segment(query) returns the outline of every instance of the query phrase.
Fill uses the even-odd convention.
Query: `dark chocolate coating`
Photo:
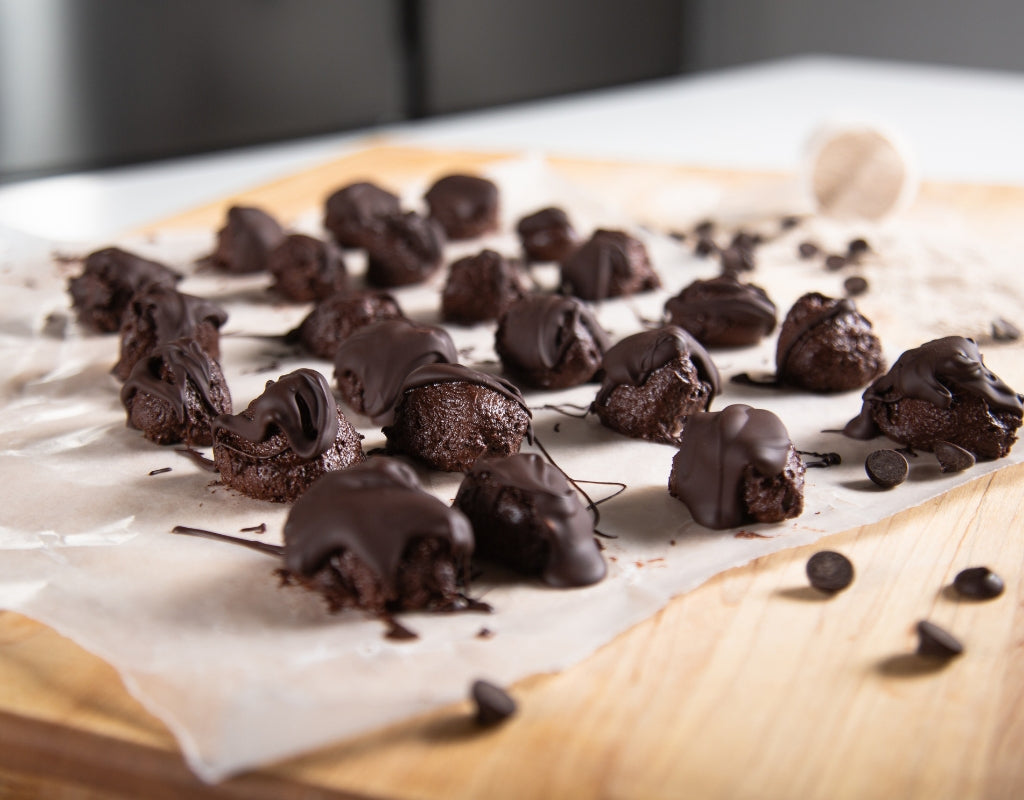
[[[367,291],[335,294],[319,302],[296,329],[286,336],[290,339],[297,339],[309,353],[332,361],[340,344],[357,330],[374,322],[402,318],[403,314],[395,298],[388,293]]]
[[[499,189],[491,180],[469,175],[457,174],[443,177],[434,183],[425,194],[430,217],[440,223],[447,237],[453,240],[471,239],[496,230],[498,226],[499,198]]]
[[[306,302],[319,300],[345,290],[347,286],[347,276],[346,267],[340,250],[331,243],[303,234],[290,234],[273,249],[268,256],[268,269],[274,279],[269,289],[291,302]]]
[[[564,475],[538,455],[520,453],[501,458],[481,458],[468,471],[453,502],[471,521],[476,539],[476,554],[529,575],[538,575],[547,584],[557,587],[585,586],[599,581],[606,575],[606,566],[594,538],[593,519]]]
[[[688,417],[681,447],[673,459],[669,483],[669,492],[687,505],[695,521],[707,528],[720,529],[738,526],[750,521],[775,522],[799,516],[803,509],[803,485],[804,467],[791,442],[786,428],[773,413],[737,403],[717,412],[699,412]]]
[[[602,357],[610,343],[606,334],[583,303],[575,298],[556,295],[530,294],[511,305],[499,322],[495,338],[495,348],[505,370],[518,381],[529,386],[546,389],[564,388],[585,383],[593,377],[600,367]]]
[[[442,293],[442,316],[445,321],[467,325],[497,319],[507,310],[509,306],[527,293],[527,288],[523,280],[519,261],[509,260],[493,250],[484,249],[479,254],[458,259],[450,265],[447,280]]]
[[[517,224],[516,230],[527,259],[534,262],[556,262],[567,258],[578,244],[578,237],[565,211],[556,207],[549,207],[523,217]]]
[[[471,526],[462,513],[422,490],[412,468],[392,458],[374,458],[350,469],[322,476],[293,506],[284,527],[284,563],[289,576],[322,593],[332,611],[351,606],[378,613],[453,608],[461,596],[458,586],[468,580],[468,565],[474,543]]]
[[[390,424],[394,407],[407,375],[420,366],[432,363],[458,363],[458,354],[450,336],[440,327],[419,325],[405,318],[377,322],[357,330],[339,345],[334,361],[336,382],[343,399],[357,412],[367,415],[378,425]]]
[[[931,450],[938,441],[949,442],[965,449],[982,459],[993,459],[1009,454],[1024,414],[1022,397],[986,368],[977,345],[972,339],[950,336],[931,341],[903,353],[888,372],[874,381],[864,393],[861,413],[846,425],[844,433],[854,438],[867,439],[883,434],[897,442],[917,449]]]
[[[407,454],[441,471],[465,471],[480,457],[486,455],[509,455],[519,450],[524,436],[532,437],[531,415],[519,390],[508,381],[458,364],[432,364],[418,368],[407,376],[394,412],[393,423],[383,429],[389,452]]]
[[[799,298],[787,314],[780,330],[776,352],[777,378],[782,383],[821,393],[846,391],[864,386],[885,368],[879,339],[874,333],[870,322],[858,312],[852,300],[831,298],[819,293],[808,293]]]
[[[392,215],[382,219],[379,227],[366,243],[367,255],[366,281],[371,285],[386,288],[420,283],[430,277],[441,267],[445,240],[444,232],[436,222],[413,212]]]
[[[731,275],[723,275],[713,279],[695,281],[664,303],[670,323],[685,329],[706,347],[742,347],[756,344],[776,328],[776,308],[763,289],[755,285],[743,283]]]
[[[366,182],[357,182],[337,190],[327,198],[324,225],[331,233],[337,243],[343,247],[356,248],[366,247],[371,238],[381,230],[383,218],[400,213],[401,209],[399,197],[372,183]]]
[[[193,340],[179,340],[156,348],[150,355],[136,363],[121,390],[121,401],[127,411],[129,427],[142,430],[146,438],[158,444],[184,442],[189,445],[207,446],[212,443],[212,421],[218,415],[232,412],[231,397],[219,365]]]
[[[594,301],[656,289],[662,285],[651,265],[646,248],[641,241],[621,231],[597,230],[586,243],[571,253],[561,264],[561,279],[563,290],[582,299]]]
[[[675,325],[641,332],[624,338],[605,353],[603,361],[604,378],[592,408],[604,425],[628,436],[673,444],[679,443],[688,414],[707,410],[720,388],[719,374],[708,353],[690,334]]]
[[[278,381],[269,381],[263,394],[252,401],[246,410],[237,415],[221,415],[213,423],[214,461],[223,483],[251,497],[279,502],[291,501],[298,497],[323,473],[346,468],[363,461],[360,436],[338,409],[325,378],[314,370],[301,369],[281,377]]]
[[[227,321],[227,313],[218,305],[205,299],[181,293],[172,288],[161,285],[151,285],[135,295],[126,308],[121,330],[120,357],[111,372],[121,380],[126,380],[135,364],[150,354],[157,346],[181,339],[193,339],[215,360],[219,359],[219,329]]]
[[[69,280],[68,288],[79,323],[95,331],[106,333],[118,331],[122,324],[125,311],[132,297],[139,291],[149,286],[158,285],[172,288],[182,279],[181,275],[161,263],[145,259],[137,255],[115,247],[108,247],[89,254],[85,260],[82,274]]]
[[[218,231],[216,247],[209,259],[214,266],[227,272],[238,274],[261,272],[267,269],[269,253],[285,238],[284,230],[274,218],[259,208],[234,206],[229,209],[225,226]]]

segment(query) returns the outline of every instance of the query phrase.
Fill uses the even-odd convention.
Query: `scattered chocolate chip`
[[[753,270],[755,267],[755,262],[753,250],[743,247],[733,245],[720,252],[721,266],[721,270],[723,274],[736,274],[740,272]]]
[[[848,259],[842,255],[833,254],[828,256],[825,261],[825,266],[828,271],[837,271],[843,269],[848,263]]]
[[[710,220],[703,220],[695,226],[694,231],[700,238],[708,237],[711,235],[714,229],[714,222]]]
[[[673,239],[681,242],[686,240],[687,236],[685,232],[673,230],[669,232],[669,236]]]
[[[1017,341],[1021,336],[1021,330],[1015,325],[1002,317],[992,321],[991,328],[992,337],[997,341]]]
[[[869,243],[863,238],[858,238],[851,240],[848,244],[847,257],[852,260],[858,257],[871,249]]]
[[[904,482],[910,469],[906,457],[894,450],[876,450],[869,454],[865,462],[865,469],[868,476],[876,485],[886,489],[892,488]]]
[[[476,634],[476,638],[483,639],[490,639],[494,637],[494,631],[486,627],[482,627]]]
[[[816,589],[826,592],[833,593],[847,588],[853,580],[854,574],[853,565],[847,557],[835,551],[820,551],[811,556],[806,565],[806,571],[810,584]]]
[[[971,452],[955,444],[940,440],[933,443],[933,451],[939,463],[941,472],[946,473],[955,473],[964,471],[974,466],[976,459]]]
[[[789,230],[799,225],[801,221],[800,217],[793,215],[789,215],[781,218],[779,226],[782,231]]]
[[[917,625],[919,640],[917,651],[918,655],[933,658],[948,659],[960,655],[964,649],[962,643],[946,630],[926,620],[921,620]]]
[[[739,230],[734,235],[729,246],[745,250],[753,250],[762,242],[762,238],[760,234],[753,233],[743,230]]]
[[[859,276],[851,276],[844,281],[844,290],[849,297],[858,296],[865,293],[869,287],[867,280]]]
[[[173,471],[171,467],[165,467],[161,468],[152,470],[147,474],[150,476],[155,476]]]
[[[810,259],[819,253],[819,247],[813,242],[806,241],[799,244],[798,250],[799,256],[803,259]]]
[[[516,709],[516,704],[513,698],[501,687],[484,680],[476,680],[471,686],[471,696],[476,706],[476,722],[483,726],[491,726],[503,721],[515,713]]]
[[[699,256],[706,256],[716,251],[717,247],[714,241],[710,237],[701,235],[698,239],[695,245],[694,250],[695,254]]]
[[[974,599],[992,599],[1002,594],[1005,587],[1003,579],[985,566],[967,568],[958,573],[953,582],[953,586],[961,595]]]

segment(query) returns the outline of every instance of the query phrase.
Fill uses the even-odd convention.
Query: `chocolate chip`
[[[845,256],[834,254],[827,256],[825,262],[825,266],[828,271],[837,271],[842,269],[849,263]]]
[[[933,451],[939,463],[941,472],[946,473],[964,471],[975,465],[975,457],[971,452],[955,444],[940,440],[933,443]]]
[[[909,466],[906,458],[900,453],[894,450],[875,450],[867,456],[865,463],[865,469],[868,476],[875,484],[883,488],[890,489],[904,482],[908,474]]]
[[[712,239],[707,236],[701,235],[698,239],[694,248],[695,255],[706,256],[716,251],[717,247]]]
[[[954,579],[953,586],[961,595],[974,599],[991,599],[997,597],[1003,593],[1005,587],[1003,579],[985,566],[967,568],[958,573]]]
[[[946,630],[926,620],[921,620],[917,625],[919,640],[917,651],[918,655],[933,658],[948,659],[960,655],[964,649],[962,643]]]
[[[816,589],[826,592],[833,593],[847,588],[853,580],[854,574],[854,567],[847,557],[835,551],[820,551],[811,556],[806,565],[806,571],[810,584]]]
[[[740,230],[733,237],[729,246],[749,251],[754,249],[762,242],[762,237],[758,234]]]
[[[721,270],[723,274],[735,274],[745,271],[753,270],[755,266],[753,251],[743,247],[735,246],[731,246],[720,253],[721,265]]]
[[[997,341],[1017,341],[1021,336],[1021,332],[1019,328],[1004,318],[998,318],[992,322],[991,327],[992,337]]]
[[[862,238],[857,238],[852,240],[848,243],[847,258],[854,259],[871,249],[870,246],[866,240]]]
[[[710,220],[703,220],[695,226],[694,231],[699,238],[703,238],[710,237],[714,229],[714,222]]]
[[[471,686],[471,695],[477,709],[476,718],[477,723],[483,726],[490,726],[501,722],[514,714],[516,710],[516,704],[513,698],[502,688],[485,680],[476,680]]]
[[[784,231],[789,230],[800,224],[800,217],[793,215],[782,217],[779,224],[780,229]]]
[[[673,239],[681,242],[686,240],[687,236],[685,232],[673,230],[669,232],[669,236]]]
[[[844,290],[848,296],[858,296],[866,292],[869,287],[867,280],[859,276],[851,276],[844,281]]]
[[[806,241],[799,244],[798,250],[799,256],[803,259],[810,259],[817,255],[819,251],[819,247],[813,242]]]

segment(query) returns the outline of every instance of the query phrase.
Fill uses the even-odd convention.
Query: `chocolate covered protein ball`
[[[576,298],[557,295],[531,294],[512,304],[500,319],[495,338],[495,348],[505,371],[518,383],[535,388],[556,389],[578,385],[589,381],[599,369],[603,355],[610,344],[607,335],[588,308]]]
[[[340,250],[334,244],[303,234],[291,234],[269,253],[268,260],[268,269],[274,279],[269,289],[289,301],[299,303],[320,300],[345,290],[347,286],[347,276],[346,267]]]
[[[384,292],[363,291],[336,294],[320,301],[304,319],[300,326],[285,336],[290,341],[297,341],[309,352],[321,358],[333,360],[339,345],[360,328],[377,321],[402,318],[403,314],[395,298]]]
[[[300,369],[267,383],[264,393],[253,400],[244,411],[236,415],[221,415],[213,422],[213,453],[215,465],[224,484],[250,497],[277,502],[288,502],[296,499],[323,473],[347,468],[365,460],[360,443],[361,437],[339,410],[325,378],[316,370]]]
[[[464,240],[478,237],[496,230],[499,224],[499,189],[492,181],[476,176],[456,174],[446,176],[435,182],[428,190],[425,195],[430,217],[440,223],[447,237],[452,240]]]
[[[91,253],[85,258],[82,274],[69,280],[68,289],[79,324],[98,332],[107,333],[118,331],[122,324],[125,311],[132,297],[138,292],[150,286],[158,285],[172,288],[182,279],[182,275],[159,263],[115,247],[109,247]]]
[[[723,275],[709,280],[696,280],[666,302],[665,307],[669,323],[684,328],[705,347],[742,347],[756,344],[773,331],[776,325],[776,307],[762,288],[742,282],[731,275]]]
[[[660,279],[652,268],[646,248],[641,241],[621,231],[597,230],[588,241],[571,253],[561,264],[561,280],[563,291],[586,300],[594,301],[652,290],[661,287]]]
[[[366,242],[367,260],[366,280],[370,285],[386,288],[422,283],[441,268],[445,241],[444,232],[436,222],[412,211],[383,218],[379,228]]]
[[[433,364],[418,368],[406,377],[395,409],[392,425],[383,428],[389,453],[409,455],[435,469],[446,471],[465,471],[483,455],[509,455],[519,451],[524,436],[532,436],[530,412],[517,388],[500,378],[456,364]]]
[[[669,493],[686,504],[696,522],[707,528],[724,529],[753,522],[772,523],[799,516],[803,512],[804,466],[791,441],[783,423],[771,412],[736,403],[718,412],[701,412],[689,416],[680,448],[673,460],[669,481]]]
[[[157,346],[181,339],[194,339],[212,359],[220,359],[219,330],[227,320],[227,313],[218,305],[205,299],[181,293],[170,287],[159,285],[152,285],[135,295],[126,308],[121,329],[120,357],[111,372],[122,381],[126,380],[137,362],[151,353]]]
[[[605,352],[603,362],[604,380],[591,409],[605,426],[630,437],[671,444],[679,444],[688,415],[708,409],[712,400],[720,390],[719,374],[709,355],[695,339],[678,326],[668,326],[630,335]]]
[[[476,555],[531,576],[538,576],[547,584],[556,587],[585,586],[599,581],[606,575],[606,566],[594,537],[593,518],[563,474],[538,455],[521,453],[499,458],[490,457],[478,459],[463,479],[453,505],[467,515],[472,524],[476,540]]]
[[[467,606],[463,591],[469,579],[469,561],[475,544],[470,524],[463,514],[422,489],[413,469],[396,459],[376,457],[349,469],[323,475],[293,504],[284,527],[284,575],[286,582],[297,583],[322,595],[331,612],[353,607],[381,615],[412,610],[447,611]]]
[[[212,265],[226,272],[238,274],[266,271],[270,252],[285,238],[285,232],[277,221],[263,210],[253,207],[234,206],[229,209],[225,226],[218,231],[216,248],[208,259]]]
[[[519,262],[504,257],[495,251],[486,249],[475,255],[458,259],[450,265],[447,280],[442,293],[442,316],[445,321],[466,325],[497,319],[504,313],[511,304],[525,295],[527,291]]]
[[[873,332],[871,323],[858,312],[852,300],[831,298],[819,293],[808,293],[799,298],[788,313],[781,327],[776,350],[777,378],[781,383],[821,393],[846,391],[864,386],[885,369],[879,338]]]
[[[384,218],[401,213],[400,201],[398,196],[370,182],[357,182],[337,190],[327,198],[324,225],[340,246],[350,248],[365,248],[371,238],[382,230]]]
[[[450,336],[442,328],[417,324],[407,319],[393,319],[370,324],[356,331],[339,345],[335,357],[335,379],[342,399],[357,412],[369,416],[376,425],[390,424],[393,410],[406,377],[416,368],[430,363],[458,363],[458,354]]]
[[[874,381],[863,394],[861,413],[846,425],[844,432],[853,438],[868,439],[881,434],[910,448],[932,451],[937,444],[950,443],[966,450],[979,459],[995,459],[1009,454],[1024,414],[1023,398],[984,366],[978,346],[972,339],[950,336],[931,341],[903,353],[888,372]]]
[[[517,224],[516,230],[527,259],[532,262],[558,262],[568,257],[578,244],[578,237],[565,211],[556,207],[549,207],[523,217]]]
[[[149,355],[136,363],[121,390],[121,401],[127,411],[127,426],[143,431],[145,438],[162,445],[183,442],[190,446],[209,446],[212,442],[212,422],[219,414],[230,414],[232,410],[230,393],[219,365],[194,340],[179,340],[158,347]]]

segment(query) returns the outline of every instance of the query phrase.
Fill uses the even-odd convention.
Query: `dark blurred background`
[[[639,0],[605,3],[588,0],[193,0],[0,0],[0,181],[339,131],[505,104],[797,54],[826,53],[1017,70],[1024,70],[1024,4],[1017,0],[975,0],[971,4],[934,0]]]

